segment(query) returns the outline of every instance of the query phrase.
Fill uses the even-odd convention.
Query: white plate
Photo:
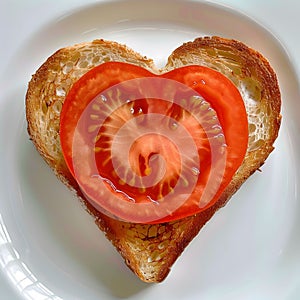
[[[300,299],[300,213],[299,184],[300,122],[296,115],[300,110],[299,98],[300,94],[294,70],[279,41],[261,26],[244,15],[225,7],[205,2],[183,1],[134,1],[107,2],[85,6],[60,17],[38,31],[25,42],[13,58],[5,74],[5,78],[12,88],[1,90],[0,119],[1,123],[0,224],[0,265],[4,274],[19,293],[22,299],[88,300],[105,299],[228,299]],[[248,180],[225,208],[221,209],[189,246],[173,267],[167,279],[161,284],[146,284],[139,281],[127,268],[118,254],[97,228],[78,202],[55,177],[39,156],[28,138],[24,113],[24,97],[30,76],[45,59],[57,49],[63,46],[96,38],[103,38],[124,43],[145,55],[154,58],[158,65],[163,65],[169,53],[180,44],[202,35],[217,35],[238,39],[263,53],[270,61],[278,76],[283,100],[283,121],[276,148],[262,169]]]

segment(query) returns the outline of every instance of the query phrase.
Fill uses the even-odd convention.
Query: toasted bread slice
[[[281,119],[280,112],[281,101],[276,75],[265,58],[260,54],[237,41],[216,37],[204,37],[185,44],[177,49],[170,55],[167,65],[161,70],[156,69],[152,60],[144,57],[125,46],[117,43],[101,40],[80,44],[62,49],[53,54],[38,70],[33,76],[29,84],[26,99],[26,112],[29,135],[39,152],[61,181],[76,193],[99,227],[106,235],[123,257],[126,263],[140,279],[146,282],[160,282],[165,279],[173,264],[185,248],[217,210],[224,205],[251,174],[261,167],[273,149],[273,144],[278,134]],[[96,210],[86,201],[66,165],[61,150],[59,135],[59,124],[60,112],[66,95],[71,87],[82,75],[95,66],[108,61],[122,61],[141,66],[153,72],[165,72],[184,65],[195,64],[204,65],[220,71],[231,79],[239,89],[245,102],[249,123],[249,146],[243,163],[218,201],[210,208],[196,215],[173,222],[152,225],[146,224],[136,224],[119,221],[102,214]]]

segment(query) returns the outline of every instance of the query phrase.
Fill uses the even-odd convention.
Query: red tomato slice
[[[175,220],[195,214],[213,205],[218,199],[243,161],[248,143],[248,124],[244,103],[237,89],[231,81],[217,71],[201,66],[186,66],[161,75],[154,74],[145,69],[131,64],[116,62],[109,62],[96,67],[87,73],[75,83],[67,96],[61,113],[60,132],[61,145],[65,160],[71,172],[88,200],[99,210],[111,216],[125,221],[143,223],[157,223]]]

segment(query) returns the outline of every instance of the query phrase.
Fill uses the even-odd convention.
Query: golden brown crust
[[[273,99],[270,103],[271,106],[274,111],[280,111],[281,103],[280,91],[279,88],[276,75],[269,63],[264,56],[255,50],[246,46],[246,45],[239,41],[235,40],[229,40],[224,38],[213,36],[215,37],[210,37],[198,38],[191,42],[186,43],[174,50],[168,59],[168,64],[171,64],[173,59],[185,57],[188,57],[193,54],[198,55],[204,52],[199,52],[200,48],[202,51],[209,50],[208,54],[211,56],[209,60],[213,60],[217,58],[222,59],[226,58],[236,63],[239,63],[241,67],[241,74],[234,73],[234,76],[243,77],[253,77],[263,85],[262,93],[262,97],[269,97]],[[214,55],[212,53],[214,49]]]
[[[167,65],[161,72],[189,64],[197,64],[206,65],[220,71],[230,78],[240,90],[243,96],[251,98],[246,105],[249,123],[249,147],[244,162],[217,203],[205,211],[194,216],[173,222],[153,225],[145,224],[135,224],[118,221],[103,215],[92,207],[84,198],[76,182],[68,171],[61,152],[59,140],[59,115],[66,94],[77,79],[91,68],[106,61],[125,61],[139,65],[156,72],[153,61],[145,58],[126,47],[117,43],[100,40],[89,43],[85,43],[62,49],[53,54],[39,69],[30,81],[26,98],[26,115],[28,123],[28,132],[37,149],[58,177],[71,189],[75,191],[91,215],[95,218],[95,222],[120,253],[129,267],[133,270],[141,280],[148,282],[160,282],[165,279],[173,264],[185,248],[217,210],[224,205],[247,178],[261,166],[273,149],[273,144],[278,134],[280,123],[280,94],[276,76],[266,59],[260,54],[237,41],[214,37],[205,37],[185,44],[178,48],[170,55]]]

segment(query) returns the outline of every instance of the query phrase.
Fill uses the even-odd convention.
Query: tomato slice
[[[74,84],[67,96],[61,112],[60,129],[61,145],[65,160],[70,170],[86,197],[96,208],[112,217],[131,222],[146,223],[156,223],[176,220],[201,212],[214,204],[218,199],[243,161],[248,143],[248,124],[244,103],[238,90],[230,80],[218,72],[206,67],[193,65],[180,68],[158,75],[135,65],[118,62],[109,62],[100,65],[88,72]]]

